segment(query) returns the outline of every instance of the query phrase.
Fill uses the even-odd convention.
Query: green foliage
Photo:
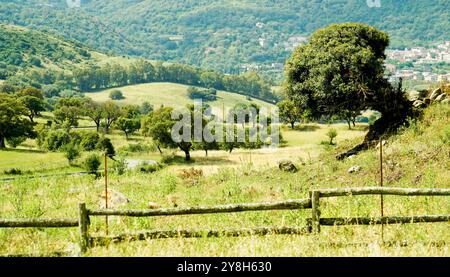
[[[7,140],[7,144],[13,148],[15,148],[21,144],[26,141],[27,137],[23,136],[19,136],[21,137],[12,137],[8,139]]]
[[[279,111],[279,116],[281,121],[285,123],[290,124],[292,129],[294,129],[295,125],[295,123],[301,120],[303,113],[299,106],[294,103],[293,101],[289,100],[283,100],[277,104]]]
[[[333,24],[326,28],[316,31],[312,36],[308,44],[297,48],[288,62],[286,67],[287,81],[287,93],[298,105],[311,110],[313,116],[328,115],[339,115],[344,110],[357,112],[378,105],[380,95],[392,90],[390,84],[383,78],[384,70],[384,52],[389,43],[388,35],[374,28],[363,24],[353,23],[344,24]]]
[[[161,169],[161,166],[158,164],[150,164],[143,162],[137,167],[137,171],[144,173],[153,173]]]
[[[154,144],[148,145],[150,144],[138,143],[134,143],[136,144],[131,143],[118,149],[118,153],[122,154],[133,153],[139,153],[152,152],[156,152],[157,150],[156,146]]]
[[[119,175],[123,175],[126,172],[127,168],[127,164],[125,160],[126,159],[121,158],[114,161],[112,167],[115,173]]]
[[[147,115],[154,110],[153,104],[152,106],[149,102],[145,101],[147,102],[143,102],[140,108],[140,114],[143,115]]]
[[[333,128],[329,130],[328,131],[326,134],[328,137],[330,141],[329,142],[330,145],[334,145],[334,140],[338,135],[337,130]]]
[[[33,123],[33,121],[34,117],[38,116],[40,112],[45,110],[44,96],[43,95],[42,91],[35,88],[30,87],[21,91],[16,94],[18,98],[28,110],[28,116]]]
[[[115,150],[113,145],[110,139],[106,137],[101,137],[98,141],[96,145],[96,149],[105,153],[109,155],[115,155]]]
[[[27,114],[27,110],[25,106],[19,100],[12,96],[4,93],[0,93],[0,149],[5,147],[5,140],[12,139],[19,137],[27,137],[34,138],[36,134],[33,129],[34,124],[28,119],[24,118]]]
[[[122,92],[119,90],[112,90],[109,95],[109,97],[113,100],[121,100],[126,98],[124,97]]]
[[[74,160],[81,156],[81,152],[78,146],[72,143],[68,143],[70,144],[67,144],[63,147],[62,148],[64,155],[67,159],[69,162],[69,164],[72,164]]]
[[[67,13],[64,1],[52,1],[57,7],[49,7],[28,1],[5,2],[0,8],[0,21],[25,26],[31,26],[61,34],[69,38],[73,38],[101,51],[133,55],[140,55],[153,60],[171,60],[232,73],[238,72],[243,64],[260,64],[269,76],[273,71],[272,63],[283,63],[295,41],[295,36],[311,34],[315,30],[336,22],[363,22],[373,25],[390,33],[393,38],[393,46],[400,48],[437,41],[448,40],[447,28],[448,22],[448,2],[440,0],[424,1],[384,1],[380,9],[370,9],[365,1],[353,0],[330,2],[302,0],[296,1],[284,0],[280,1],[264,0],[257,1],[245,0],[231,4],[228,0],[209,1],[211,0],[172,2],[155,0],[148,3],[118,0],[108,1],[108,6],[101,0],[83,1],[81,8]],[[12,56],[11,64],[23,62],[24,58],[20,56]],[[83,54],[83,48],[66,53],[78,56]],[[214,75],[202,77],[210,83],[214,83]],[[51,48],[51,55],[58,56],[58,48]],[[265,38],[263,46],[257,38]],[[5,49],[16,49],[10,46]]]
[[[189,87],[188,90],[188,94],[189,98],[194,99],[200,99],[204,101],[215,101],[217,98],[217,91],[214,89],[201,90],[195,87]]]
[[[92,151],[96,149],[98,141],[100,140],[100,136],[97,133],[93,132],[86,132],[81,134],[81,140],[80,145],[83,150],[88,151]]]
[[[84,169],[88,172],[90,173],[94,173],[96,174],[101,164],[101,159],[99,155],[94,153],[92,153],[84,159],[83,164],[82,164]]]

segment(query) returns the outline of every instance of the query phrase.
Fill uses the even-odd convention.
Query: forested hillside
[[[70,96],[81,92],[105,89],[114,87],[156,82],[167,82],[209,88],[237,93],[271,102],[275,101],[279,98],[272,93],[270,85],[255,72],[247,72],[237,75],[230,75],[177,63],[166,63],[137,58],[111,56],[91,50],[77,42],[70,41],[45,33],[11,25],[0,25],[0,80],[7,80],[0,88],[0,92],[9,92],[30,86],[43,89],[45,96],[49,98],[56,97],[63,95]]]
[[[350,21],[365,22],[388,32],[391,37],[391,47],[401,47],[431,43],[450,39],[448,30],[450,2],[446,0],[417,1],[413,0],[381,0],[381,8],[370,8],[365,0],[295,0],[257,0],[236,1],[232,0],[188,0],[182,1],[144,0],[83,0],[80,8],[69,9],[63,0],[29,0],[27,1],[1,1],[0,14],[0,21],[50,30],[78,40],[103,51],[113,51],[119,54],[140,55],[151,59],[183,62],[205,68],[219,69],[225,72],[237,72],[254,65],[260,70],[268,72],[275,68],[279,69],[291,52],[293,47],[315,30],[331,23]]]

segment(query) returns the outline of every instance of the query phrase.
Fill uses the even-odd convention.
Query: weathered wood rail
[[[88,210],[88,214],[94,216],[119,216],[138,217],[161,216],[190,215],[198,214],[227,213],[254,211],[283,210],[308,209],[311,208],[311,201],[308,199],[303,199],[299,200],[291,200],[280,202],[268,203],[235,204],[212,206],[204,206],[184,208],[167,208],[144,210],[113,210],[109,209],[95,210]]]
[[[312,216],[311,220],[312,230],[316,232],[320,232],[320,225],[329,226],[356,225],[400,224],[415,223],[425,223],[446,222],[450,221],[450,215],[434,215],[430,216],[424,215],[404,217],[393,216],[389,217],[369,218],[371,217],[355,218],[321,218],[320,203],[321,198],[367,195],[384,195],[407,196],[450,196],[450,189],[427,189],[405,188],[373,187],[365,187],[363,188],[349,188],[327,189],[323,189],[311,191],[310,193],[312,204]]]
[[[450,215],[385,216],[381,217],[329,218],[321,218],[320,203],[321,198],[367,195],[427,196],[450,196],[450,189],[421,189],[374,187],[359,188],[322,189],[310,191],[310,199],[303,199],[289,200],[280,202],[236,204],[209,206],[204,206],[181,208],[167,208],[140,210],[119,210],[105,209],[93,210],[87,209],[86,204],[79,204],[78,219],[14,219],[8,220],[0,219],[0,228],[64,228],[79,227],[80,248],[83,253],[92,245],[104,245],[113,242],[171,238],[177,237],[190,238],[215,237],[232,237],[250,235],[275,235],[290,234],[301,235],[320,231],[320,226],[365,225],[450,222]],[[113,236],[89,236],[90,216],[112,216],[145,217],[192,215],[230,213],[278,210],[301,210],[303,209],[311,209],[312,213],[305,227],[285,227],[273,228],[269,227],[217,230],[172,230],[162,231],[158,230],[124,234]]]
[[[130,233],[113,236],[93,236],[89,238],[90,245],[98,245],[96,246],[106,245],[109,243],[114,243],[126,241],[131,241],[155,239],[174,238],[194,238],[217,237],[229,237],[250,236],[279,235],[302,235],[310,233],[311,231],[308,227],[298,228],[280,227],[282,228],[272,228],[263,227],[259,228],[246,228],[238,229],[216,230],[179,230],[157,231],[153,231]]]
[[[78,227],[78,219],[18,219],[8,220],[0,219],[0,228],[61,228]]]

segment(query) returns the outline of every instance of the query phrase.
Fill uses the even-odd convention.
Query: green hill
[[[269,72],[280,67],[276,63],[283,63],[295,44],[301,41],[300,36],[307,36],[317,29],[333,23],[352,21],[367,23],[388,32],[392,39],[392,47],[402,47],[450,40],[448,29],[450,2],[446,0],[417,1],[413,0],[381,0],[381,8],[370,8],[365,0],[316,1],[306,0],[257,0],[197,0],[193,1],[133,0],[83,0],[80,9],[68,9],[65,0],[21,0],[19,1],[3,1],[0,10],[0,22],[29,26],[61,34],[68,38],[72,38],[102,51],[113,51],[118,54],[140,55],[150,59],[180,62],[234,73],[242,70],[244,65],[251,64],[259,65],[258,70]]]
[[[193,100],[189,98],[187,90],[190,86],[172,83],[149,83],[145,84],[134,85],[111,89],[104,90],[99,92],[89,93],[85,93],[85,96],[99,102],[103,102],[110,100],[109,95],[110,91],[118,89],[123,93],[125,99],[116,101],[115,102],[120,105],[131,104],[139,105],[146,101],[153,105],[156,108],[162,105],[174,107],[184,107],[189,104],[193,104]],[[209,104],[213,109],[213,111],[218,111],[225,107],[225,109],[229,109],[239,103],[249,104],[253,103],[259,106],[269,108],[274,107],[272,104],[256,99],[249,100],[247,97],[234,93],[223,91],[217,91],[217,100],[205,103]]]
[[[10,25],[0,25],[0,79],[5,79],[19,71],[25,71],[34,68],[46,68],[56,70],[72,69],[76,66],[92,58],[91,52],[87,48],[76,42],[68,42],[58,37],[24,28]]]
[[[17,87],[33,86],[44,89],[45,95],[56,96],[63,90],[80,91],[97,91],[114,87],[153,82],[168,82],[230,91],[271,102],[277,101],[278,97],[271,90],[269,83],[254,72],[248,72],[238,75],[230,75],[176,63],[167,63],[127,56],[113,56],[92,50],[78,42],[71,41],[48,33],[11,25],[0,25],[0,79],[7,79],[10,85]]]

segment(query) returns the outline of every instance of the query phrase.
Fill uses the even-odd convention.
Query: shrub
[[[12,168],[8,170],[6,170],[5,169],[4,174],[9,175],[21,175],[23,174],[22,170],[16,168]]]
[[[127,164],[125,160],[123,158],[115,161],[114,162],[112,167],[115,172],[119,175],[123,175],[125,172],[127,168]]]
[[[13,148],[15,148],[21,144],[26,141],[27,138],[22,136],[18,137],[15,137],[7,139],[7,143]]]
[[[56,151],[60,149],[62,147],[70,142],[70,137],[68,133],[62,130],[54,130],[47,132],[42,142],[42,147],[50,151]]]
[[[114,90],[110,92],[109,97],[113,100],[121,100],[125,98],[123,95],[123,93],[119,90]]]
[[[105,137],[101,137],[98,141],[96,145],[96,149],[103,152],[107,152],[105,153],[109,155],[114,155],[115,153],[115,151],[110,139]]]
[[[138,143],[136,144],[129,144],[119,149],[118,150],[119,153],[125,153],[123,154],[130,153],[134,153],[151,152],[155,152],[157,151],[157,147],[153,144],[150,144]]]
[[[72,143],[68,143],[70,144],[66,144],[62,149],[64,153],[64,155],[68,160],[70,165],[73,161],[79,157],[80,157],[81,153],[78,147]]]
[[[87,132],[82,135],[82,140],[81,138],[80,146],[86,151],[91,151],[95,150],[98,142],[99,142],[100,138],[100,137],[97,133],[93,132]]]
[[[83,168],[90,173],[97,173],[98,170],[101,164],[101,159],[99,155],[97,154],[90,154],[88,157],[87,156],[83,162]]]
[[[326,135],[328,136],[330,140],[329,143],[330,145],[334,145],[334,142],[333,142],[335,138],[336,138],[338,134],[336,129],[333,128],[329,130]]]
[[[142,162],[137,168],[138,171],[145,173],[153,173],[161,169],[161,166],[158,164],[149,164],[145,162]]]

